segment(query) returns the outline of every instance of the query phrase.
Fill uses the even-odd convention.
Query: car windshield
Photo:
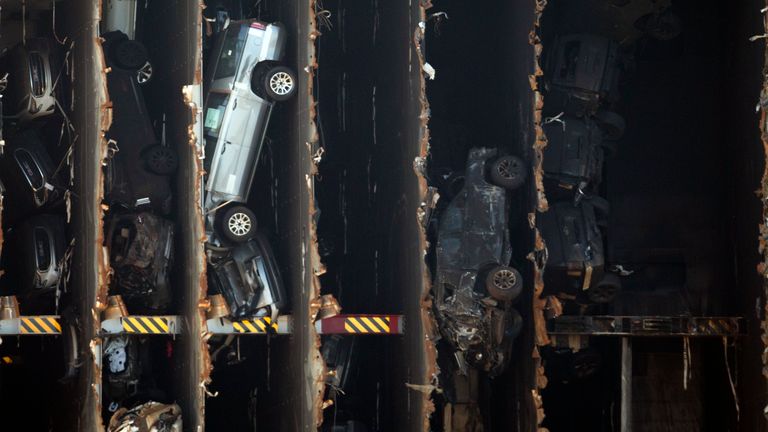
[[[226,32],[214,75],[214,79],[218,79],[235,76],[237,71],[237,67],[245,46],[248,30],[248,26],[239,26],[231,29]]]

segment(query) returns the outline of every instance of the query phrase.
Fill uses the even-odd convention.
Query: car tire
[[[248,207],[237,205],[228,208],[224,211],[221,220],[221,231],[223,236],[228,240],[238,243],[246,242],[254,237],[256,233],[256,219],[255,215]]]
[[[497,300],[505,302],[510,302],[516,299],[522,291],[523,285],[522,277],[518,271],[512,267],[499,265],[493,268],[486,274],[485,280],[486,290],[490,296]]]
[[[588,297],[591,302],[597,304],[604,304],[611,303],[615,298],[621,288],[621,282],[618,275],[611,273],[607,273],[603,277],[598,283],[598,284],[587,291]]]
[[[498,158],[491,163],[490,170],[490,179],[493,184],[510,190],[518,188],[525,182],[527,171],[524,161],[518,157],[510,155],[506,155]]]
[[[138,70],[144,66],[148,60],[148,55],[145,47],[140,43],[136,41],[128,39],[124,39],[116,42],[111,51],[111,57],[113,62],[120,68],[128,70]]]
[[[174,149],[167,146],[155,145],[147,150],[144,157],[148,170],[153,173],[159,175],[169,175],[175,172],[178,166],[178,156]]]
[[[271,100],[276,101],[284,101],[293,97],[297,89],[297,80],[293,71],[289,68],[285,66],[274,66],[268,70],[263,76],[263,86],[266,97]]]
[[[617,140],[621,138],[625,132],[626,124],[624,118],[615,112],[604,110],[600,110],[595,113],[594,118],[600,128],[603,132],[604,138],[607,140]]]

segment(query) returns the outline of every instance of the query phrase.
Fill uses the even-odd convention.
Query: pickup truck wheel
[[[254,213],[246,207],[237,205],[229,208],[224,212],[221,220],[222,228],[222,235],[229,240],[238,243],[245,242],[254,237],[256,232],[256,218]]]
[[[117,42],[112,51],[112,59],[118,67],[128,70],[138,70],[148,62],[148,55],[144,46],[140,43],[133,40],[125,39]]]
[[[176,171],[178,164],[178,157],[175,151],[169,147],[165,146],[156,145],[147,150],[145,157],[145,162],[146,160],[148,170],[157,175],[169,175]]]
[[[523,284],[522,277],[516,269],[506,266],[496,266],[489,271],[486,276],[485,281],[486,288],[490,296],[497,300],[506,302],[512,301],[519,296],[522,291]]]
[[[283,66],[275,66],[267,71],[263,82],[266,95],[269,99],[276,101],[284,101],[290,99],[296,92],[297,81],[294,73],[290,68]]]
[[[508,189],[515,189],[521,186],[525,181],[527,172],[525,164],[522,159],[515,156],[508,155],[500,157],[493,161],[490,167],[490,179],[493,184]]]

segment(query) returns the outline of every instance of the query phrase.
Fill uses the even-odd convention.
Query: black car
[[[109,219],[106,236],[106,243],[110,256],[110,262],[114,272],[113,289],[112,293],[121,295],[131,313],[164,313],[171,303],[171,291],[169,275],[173,257],[173,246],[174,228],[173,223],[150,212],[129,213],[115,213]]]
[[[3,254],[4,267],[17,288],[15,293],[20,297],[27,313],[46,311],[54,307],[53,296],[62,278],[64,255],[66,248],[64,217],[60,215],[46,214],[39,214],[28,218],[7,232],[7,243],[9,250],[16,252],[11,254]]]
[[[0,176],[7,189],[9,214],[3,214],[10,219],[14,219],[20,216],[39,209],[50,209],[62,203],[64,196],[65,188],[62,182],[49,153],[42,140],[41,136],[33,129],[27,129],[14,134],[8,141],[0,160]]]
[[[553,180],[558,186],[567,189],[577,189],[583,192],[589,188],[594,189],[601,181],[605,142],[601,130],[588,118],[580,118],[572,116],[564,116],[558,121],[553,121],[543,126],[547,139],[547,145],[544,150],[543,161],[543,168],[546,178]]]
[[[537,216],[538,226],[547,248],[547,259],[544,274],[545,294],[555,294],[564,293],[581,297],[586,294],[585,300],[595,303],[610,303],[621,287],[620,279],[616,274],[606,272],[603,237],[601,227],[607,212],[607,206],[598,198],[584,199],[577,204],[570,202],[561,202],[551,205],[549,210]]]
[[[511,305],[522,291],[523,283],[520,273],[509,265],[512,253],[509,236],[509,213],[508,190],[518,187],[524,182],[527,172],[523,161],[513,156],[500,156],[496,149],[476,148],[469,151],[466,170],[463,177],[463,187],[440,214],[436,250],[436,276],[434,282],[435,312],[443,336],[458,352],[460,360],[488,372],[492,377],[503,371],[508,360],[512,342],[520,330],[521,318]]]
[[[545,55],[545,114],[555,116],[562,112],[580,117],[592,116],[603,129],[607,139],[617,139],[622,135],[625,128],[625,122],[622,117],[607,109],[618,100],[619,90],[619,79],[622,61],[619,44],[605,37],[589,34],[571,34],[556,37]]]
[[[63,95],[62,60],[60,50],[56,42],[46,38],[29,38],[6,52],[0,59],[0,76],[7,74],[9,84],[3,98],[4,102],[5,116],[22,122],[26,122],[55,113],[57,100],[63,107],[67,104],[60,101]]]
[[[272,250],[266,237],[258,232],[253,239],[230,248],[220,248],[208,245],[209,260],[208,279],[213,294],[222,294],[228,304],[232,317],[238,319],[265,314],[276,320],[279,313],[287,304],[287,298],[281,276]]]
[[[139,42],[131,40],[122,32],[115,31],[102,35],[104,39],[103,47],[110,71],[107,75],[107,87],[112,106],[113,120],[107,135],[111,148],[112,156],[106,167],[105,198],[108,204],[121,206],[130,209],[148,205],[160,214],[168,214],[171,209],[171,188],[170,175],[175,172],[178,162],[176,152],[168,146],[161,145],[156,136],[142,92],[137,79],[137,70],[145,65],[147,61],[146,49]]]

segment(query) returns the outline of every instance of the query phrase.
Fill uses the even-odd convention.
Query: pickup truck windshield
[[[232,27],[227,30],[219,56],[214,77],[215,80],[228,77],[233,77],[236,75],[238,64],[242,55],[248,33],[248,26],[239,25],[241,26]]]

